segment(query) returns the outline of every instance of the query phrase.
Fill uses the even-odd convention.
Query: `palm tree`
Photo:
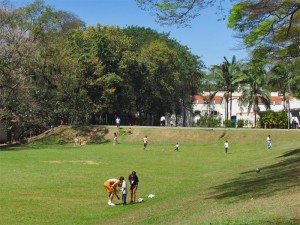
[[[277,90],[282,93],[283,97],[283,102],[286,102],[286,93],[289,93],[290,91],[289,84],[293,69],[292,67],[293,67],[292,63],[288,62],[282,62],[278,64],[277,64],[269,71],[267,79],[268,79],[267,82],[271,88]],[[286,105],[284,103],[284,109],[286,109]]]
[[[243,72],[246,76],[245,80],[244,81],[245,85],[243,85],[242,90],[242,95],[240,98],[240,105],[243,106],[247,106],[247,109],[248,115],[253,107],[254,117],[254,125],[256,128],[256,116],[259,111],[260,111],[259,107],[259,103],[261,100],[261,102],[266,108],[268,110],[270,109],[270,105],[269,92],[266,91],[262,89],[264,82],[264,76],[266,72],[262,66],[252,65],[251,67],[251,65]]]
[[[225,120],[228,120],[228,108],[229,98],[230,100],[230,117],[231,119],[232,111],[232,94],[236,88],[236,85],[244,79],[241,69],[241,64],[237,61],[235,56],[233,56],[231,62],[228,61],[226,57],[224,57],[224,62],[220,65],[216,65],[212,67],[212,70],[214,75],[217,80],[217,84],[225,90],[227,92],[223,95],[226,101],[225,110]]]

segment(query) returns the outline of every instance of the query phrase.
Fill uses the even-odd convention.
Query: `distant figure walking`
[[[143,139],[143,143],[144,147],[143,149],[146,150],[148,143],[148,138],[146,135]]]
[[[271,136],[272,135],[268,135],[266,140],[267,142],[267,149],[270,150],[272,146],[271,139],[272,141]]]
[[[78,134],[76,134],[74,140],[74,144],[77,145],[79,144],[79,139]]]
[[[179,151],[179,145],[180,144],[176,143],[174,151]]]
[[[120,128],[120,121],[121,121],[119,117],[118,118],[117,116],[116,121],[117,128]]]
[[[165,120],[166,122],[165,116],[161,116],[160,120],[160,124],[161,126],[165,126]]]
[[[113,136],[114,142],[116,145],[118,142],[117,138],[118,140],[117,134],[118,133],[114,132],[114,138]]]
[[[229,144],[227,140],[226,140],[224,144],[225,150],[226,155],[228,152]]]

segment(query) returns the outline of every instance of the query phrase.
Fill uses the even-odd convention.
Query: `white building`
[[[205,92],[201,95],[193,95],[193,106],[195,123],[201,116],[209,115],[213,115],[217,117],[220,117],[223,122],[225,119],[226,101],[224,97],[225,92],[217,92],[214,97],[210,97],[212,93]],[[254,123],[254,117],[253,106],[248,114],[247,107],[241,107],[239,103],[239,99],[242,94],[238,92],[234,92],[232,95],[232,103],[231,114],[230,111],[230,99],[228,106],[228,118],[235,122],[241,119],[248,122],[247,125],[248,127],[252,127]],[[282,96],[277,92],[272,92],[270,98],[271,107],[270,111],[278,112],[284,110],[284,108],[288,108],[284,101]],[[291,123],[294,119],[297,123],[300,128],[300,117],[299,113],[300,109],[300,100],[290,96],[289,100],[290,104],[290,109],[292,113],[290,115]],[[259,98],[259,111],[262,112],[266,111],[266,107],[262,103]],[[257,113],[257,119],[260,117]]]

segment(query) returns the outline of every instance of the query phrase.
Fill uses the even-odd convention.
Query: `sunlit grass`
[[[108,143],[79,146],[73,144],[59,145],[55,139],[20,147],[4,149],[0,154],[0,224],[109,224],[295,224],[299,223],[299,188],[299,172],[300,132],[277,131],[205,130],[192,129],[134,128],[131,136],[123,132],[119,133],[119,144]],[[144,198],[144,202],[139,204],[111,207],[107,206],[107,195],[103,187],[104,181],[109,178],[123,176],[127,178],[132,170],[136,170],[140,180],[138,196]],[[272,134],[274,148],[270,151],[266,151],[265,138],[268,133]],[[145,135],[149,136],[149,148],[144,152],[141,139]],[[230,140],[229,154],[225,154],[223,143],[226,139]],[[174,152],[175,143],[180,142],[180,152]],[[106,138],[110,139],[116,128],[111,128]],[[148,199],[148,194],[155,194],[156,198]],[[254,172],[257,167],[262,168],[260,173]],[[121,203],[116,198],[115,203]]]

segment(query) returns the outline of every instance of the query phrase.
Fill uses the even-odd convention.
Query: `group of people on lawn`
[[[108,192],[108,205],[111,206],[115,206],[115,205],[112,201],[114,196],[116,195],[116,196],[120,201],[120,198],[117,193],[121,191],[122,195],[122,205],[126,205],[127,191],[127,185],[124,177],[122,176],[118,179],[114,178],[108,179],[108,180],[104,182],[104,189],[105,187],[107,194]],[[133,173],[129,174],[128,178],[130,185],[130,193],[131,191],[130,199],[130,203],[134,204],[135,202],[136,204],[136,192],[138,188],[139,179],[135,171],[131,171]],[[117,189],[117,187],[121,187],[121,189]]]

